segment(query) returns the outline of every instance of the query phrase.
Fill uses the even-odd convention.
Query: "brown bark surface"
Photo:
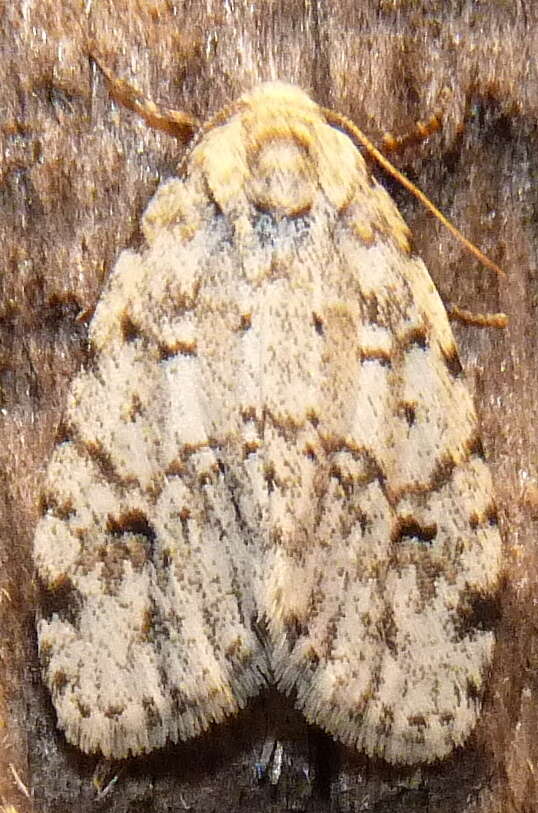
[[[3,247],[0,280],[0,804],[1,813],[85,813],[89,811],[372,811],[529,812],[538,810],[537,612],[538,432],[536,341],[538,306],[538,131],[538,10],[533,0],[338,0],[205,0],[29,0],[3,3],[0,16],[0,239]],[[506,574],[497,651],[482,718],[467,747],[435,766],[399,770],[354,754],[306,723],[285,698],[269,693],[233,720],[196,740],[123,765],[108,765],[76,752],[56,730],[53,708],[40,680],[34,629],[36,599],[32,573],[31,545],[40,480],[53,443],[68,383],[84,358],[87,323],[105,277],[121,249],[139,243],[138,219],[160,180],[173,174],[184,147],[113,104],[89,54],[94,48],[116,72],[162,103],[206,118],[258,82],[278,78],[299,84],[323,105],[347,115],[377,141],[385,130],[401,133],[445,104],[444,131],[397,157],[398,165],[508,274],[503,280],[482,267],[414,200],[387,180],[413,231],[416,245],[446,301],[477,311],[506,311],[511,321],[506,331],[454,326],[482,422],[484,443],[493,469],[504,536]],[[273,737],[281,745],[263,782],[256,775],[256,767]],[[116,778],[101,799],[97,793]]]

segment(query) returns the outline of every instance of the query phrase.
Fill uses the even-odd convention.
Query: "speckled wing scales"
[[[251,223],[263,199],[264,208],[282,215],[274,219],[270,240],[274,255],[266,273],[265,340],[261,369],[264,392],[262,411],[264,472],[268,483],[268,532],[260,606],[269,627],[274,675],[280,688],[294,692],[308,719],[361,750],[397,763],[413,763],[443,757],[465,740],[476,721],[493,647],[500,554],[500,541],[490,479],[478,433],[476,417],[442,303],[422,262],[410,255],[405,226],[389,196],[369,176],[352,143],[311,115],[300,121],[298,98],[292,114],[273,110],[272,127],[252,124],[248,130],[256,147],[256,188]],[[287,126],[288,142],[280,150],[286,161],[273,160],[272,144]]]
[[[273,669],[280,688],[296,691],[297,702],[309,720],[362,751],[398,763],[414,763],[442,757],[464,741],[476,721],[492,651],[500,545],[490,479],[477,433],[476,419],[442,306],[421,261],[399,255],[380,238],[370,249],[345,233],[348,226],[337,226],[334,243],[347,251],[335,251],[334,286],[317,314],[319,342],[323,348],[303,366],[307,377],[295,376],[296,388],[307,394],[312,377],[320,384],[318,407],[310,416],[316,435],[299,419],[296,444],[290,443],[285,467],[300,472],[302,488],[293,491],[275,475],[279,518],[272,529],[276,543],[269,550],[265,568],[265,608],[273,643]],[[290,417],[280,415],[280,426],[291,423]]]
[[[92,322],[93,365],[75,380],[70,391],[63,441],[55,450],[48,472],[44,498],[45,513],[35,533],[35,557],[40,578],[51,591],[48,614],[39,623],[40,654],[61,725],[68,739],[86,751],[100,750],[105,756],[123,757],[193,736],[237,709],[263,684],[269,667],[260,643],[252,629],[254,569],[257,565],[256,536],[249,528],[257,520],[250,508],[244,509],[239,483],[225,470],[227,457],[237,458],[233,419],[222,421],[222,390],[232,369],[213,376],[211,360],[226,341],[204,308],[208,298],[201,275],[223,276],[217,238],[203,228],[187,247],[163,232],[143,257],[125,251],[119,260]],[[211,292],[210,300],[216,304],[218,292]]]
[[[322,111],[298,89],[278,83],[256,88],[204,133],[190,154],[184,179],[162,185],[144,215],[146,251],[121,255],[91,324],[93,362],[71,387],[64,434],[49,467],[34,551],[38,573],[48,595],[38,633],[45,676],[67,738],[85,750],[121,757],[194,735],[243,705],[269,679],[294,696],[308,718],[344,742],[394,763],[411,763],[441,758],[466,738],[476,719],[494,640],[491,628],[500,562],[500,544],[489,477],[478,438],[476,420],[442,304],[423,264],[410,253],[407,230],[388,194],[372,180],[351,139],[325,121]]]

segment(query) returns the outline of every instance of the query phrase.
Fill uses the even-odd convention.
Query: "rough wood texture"
[[[538,294],[536,228],[538,15],[531,0],[508,3],[381,1],[227,3],[86,1],[46,2],[4,5],[1,21],[1,229],[4,262],[0,279],[0,392],[2,512],[0,516],[0,720],[0,803],[10,813],[75,811],[253,810],[500,811],[531,811],[537,808],[536,603],[537,564],[534,525],[538,519],[536,322]],[[33,590],[30,545],[37,516],[35,494],[52,446],[66,387],[85,355],[86,316],[94,306],[105,274],[122,248],[139,242],[139,216],[160,178],[172,175],[183,150],[173,139],[150,131],[141,121],[114,106],[88,54],[92,48],[145,93],[203,119],[259,81],[282,78],[306,88],[318,102],[346,114],[376,139],[386,130],[401,132],[445,103],[444,131],[399,157],[399,164],[508,274],[504,281],[479,266],[420,206],[387,181],[414,232],[416,245],[446,301],[479,311],[506,310],[511,325],[504,331],[455,326],[463,361],[473,388],[495,481],[505,540],[506,582],[498,648],[483,717],[466,750],[427,769],[398,770],[360,758],[308,726],[285,699],[270,695],[253,704],[238,718],[190,744],[102,772],[104,785],[119,772],[117,783],[96,806],[95,760],[83,757],[56,732],[50,701],[41,684],[35,651]],[[284,744],[280,782],[257,782],[254,768],[271,736]]]

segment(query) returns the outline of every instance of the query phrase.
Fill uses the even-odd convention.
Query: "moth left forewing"
[[[489,477],[477,431],[477,421],[442,304],[422,262],[409,254],[404,225],[389,197],[377,186],[366,196],[366,169],[358,162],[355,197],[338,210],[315,201],[308,216],[309,230],[287,265],[290,288],[274,313],[271,350],[280,388],[268,388],[265,434],[265,464],[273,474],[269,498],[270,538],[265,569],[264,608],[274,646],[273,666],[281,688],[296,691],[297,701],[309,719],[347,743],[392,762],[409,763],[442,757],[466,738],[476,720],[493,644],[492,609],[499,568],[500,544]],[[301,315],[295,328],[289,313]],[[312,290],[299,283],[309,276]]]

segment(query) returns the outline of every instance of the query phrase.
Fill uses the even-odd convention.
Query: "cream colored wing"
[[[268,387],[265,409],[265,465],[271,480],[269,497],[270,537],[265,561],[262,605],[273,646],[273,668],[279,687],[293,693],[308,719],[357,749],[396,763],[414,763],[443,757],[465,740],[477,719],[484,684],[492,654],[501,547],[489,473],[478,434],[477,422],[443,306],[422,262],[403,253],[392,240],[379,237],[368,246],[341,217],[330,229],[313,219],[310,236],[289,270],[292,281],[312,268],[312,289],[295,294],[293,315],[289,305],[291,290],[274,302],[272,345],[267,355],[272,370],[286,370],[289,391]]]
[[[78,376],[71,388],[62,438],[49,465],[43,499],[43,515],[35,536],[35,558],[39,578],[45,589],[43,615],[38,626],[40,656],[61,727],[69,740],[87,752],[100,751],[107,757],[121,758],[194,736],[236,710],[265,683],[269,665],[251,624],[256,616],[253,587],[259,562],[257,517],[252,509],[243,508],[242,488],[233,474],[238,441],[228,415],[240,416],[240,405],[232,402],[225,371],[212,372],[212,356],[223,338],[218,336],[218,314],[211,320],[213,276],[217,265],[226,279],[230,250],[220,236],[202,231],[194,245],[163,234],[143,257],[126,251],[120,258],[92,322],[93,359],[89,369]],[[212,321],[208,344],[204,349],[199,327]]]

